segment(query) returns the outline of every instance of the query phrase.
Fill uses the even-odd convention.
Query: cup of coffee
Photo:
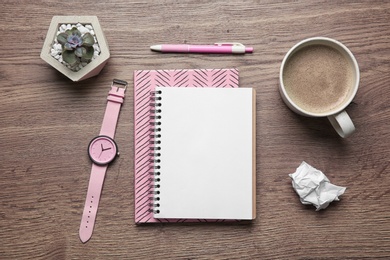
[[[285,56],[282,62],[279,75],[280,85],[279,89],[283,100],[291,110],[303,116],[316,117],[327,117],[338,134],[344,138],[352,134],[355,130],[354,124],[345,109],[351,102],[356,95],[359,85],[360,74],[357,62],[351,51],[343,44],[333,39],[322,37],[316,37],[303,40],[291,48]]]

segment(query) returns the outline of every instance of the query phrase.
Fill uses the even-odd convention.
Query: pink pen
[[[253,47],[246,47],[240,43],[216,43],[213,45],[199,45],[177,44],[170,44],[154,45],[149,48],[154,51],[162,52],[185,53],[206,53],[229,54],[238,54],[253,53]]]

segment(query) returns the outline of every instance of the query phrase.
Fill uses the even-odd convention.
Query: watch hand
[[[110,148],[103,149],[103,151],[109,150],[113,147],[108,147]]]

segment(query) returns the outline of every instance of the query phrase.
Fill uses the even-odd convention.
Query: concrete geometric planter
[[[110,54],[107,41],[101,28],[97,16],[53,16],[41,53],[40,57],[46,62],[62,73],[73,81],[79,81],[98,75],[107,62],[110,57]],[[84,24],[82,25],[88,24],[92,26],[100,49],[100,54],[79,71],[73,71],[68,68],[61,63],[51,55],[51,51],[53,44],[54,40],[57,36],[57,32],[62,24],[78,24],[77,23]]]

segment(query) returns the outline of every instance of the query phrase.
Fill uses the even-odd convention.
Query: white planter
[[[107,41],[101,28],[97,16],[53,16],[41,53],[41,58],[56,69],[69,78],[73,81],[79,81],[98,75],[107,62],[110,57],[110,54],[108,46]],[[84,25],[88,24],[92,25],[100,50],[100,54],[80,70],[76,72],[71,70],[65,66],[51,55],[51,51],[54,40],[56,38],[59,27],[63,24],[76,24],[79,23]]]

